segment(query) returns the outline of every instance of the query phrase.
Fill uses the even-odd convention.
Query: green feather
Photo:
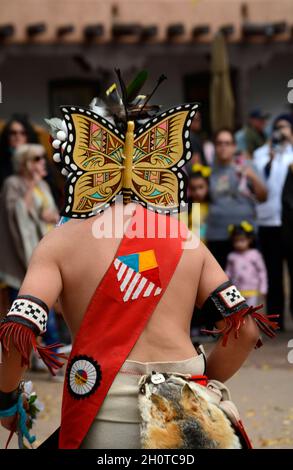
[[[146,81],[148,77],[148,72],[145,70],[141,70],[138,74],[128,86],[126,91],[127,93],[127,102],[130,103],[136,98]]]

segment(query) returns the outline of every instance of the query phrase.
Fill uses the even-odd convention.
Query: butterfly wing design
[[[124,136],[107,120],[88,110],[72,107],[61,107],[68,131],[68,137],[61,156],[63,166],[69,173],[65,188],[65,195],[66,205],[62,214],[68,217],[83,218],[89,217],[108,207],[122,190]]]
[[[150,120],[135,133],[134,148],[134,153],[132,175],[132,190],[134,194],[134,199],[139,201],[143,204],[159,212],[177,212],[179,204],[185,200],[186,186],[186,178],[185,174],[181,169],[192,156],[190,138],[189,140],[191,122],[198,108],[198,103],[179,106],[171,109]]]
[[[69,173],[65,189],[66,206],[62,214],[68,217],[85,218],[96,214],[108,207],[123,190],[123,177],[124,159],[123,152],[125,137],[110,123],[105,119],[89,110],[72,106],[61,108],[63,113],[67,128],[68,136],[61,155],[63,166]],[[132,166],[132,181],[131,188],[133,199],[139,201],[150,208],[159,212],[177,212],[179,204],[184,201],[186,190],[186,175],[181,169],[192,156],[189,132],[192,119],[198,107],[196,103],[179,106],[164,112],[140,127],[134,137],[134,148]]]

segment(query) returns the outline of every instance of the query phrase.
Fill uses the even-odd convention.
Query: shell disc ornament
[[[97,388],[100,384],[102,376],[101,371],[100,365],[92,358],[85,355],[74,356],[70,363],[67,370],[67,383],[68,389],[71,395],[76,399],[82,399],[88,397],[95,392]]]

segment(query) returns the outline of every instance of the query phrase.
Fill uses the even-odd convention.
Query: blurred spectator
[[[202,128],[202,121],[200,112],[197,112],[192,121],[190,129],[190,137],[192,148],[192,161],[193,163],[197,163],[206,164],[206,161],[204,153],[203,144],[203,139],[201,134]]]
[[[293,318],[293,242],[292,244],[293,238],[293,165],[290,165],[284,186],[282,197],[282,230],[283,234],[282,238],[282,242],[284,250],[284,256],[287,262],[289,274],[290,286],[290,303],[289,303],[291,315]]]
[[[267,309],[269,314],[278,313],[280,316],[279,320],[280,328],[283,329],[284,294],[283,281],[283,254],[281,216],[281,202],[282,192],[287,174],[289,165],[293,163],[293,147],[292,149],[293,135],[292,131],[293,123],[291,115],[282,114],[275,119],[273,126],[273,132],[269,143],[254,151],[254,162],[259,171],[266,182],[268,190],[268,196],[267,201],[257,207],[257,219],[259,227],[259,236],[262,252],[266,263],[268,274],[269,288],[267,302]]]
[[[205,244],[206,240],[207,219],[208,213],[209,185],[209,178],[211,171],[210,167],[205,166],[198,164],[194,164],[192,168],[192,172],[189,181],[188,189],[189,195],[189,211],[190,209],[189,218],[189,229],[194,232],[199,233],[201,239]],[[192,203],[200,203],[200,220],[194,220],[196,217],[192,211],[191,213]]]
[[[0,190],[6,177],[10,176],[13,172],[12,157],[17,148],[21,145],[28,143],[38,143],[38,138],[36,133],[31,125],[25,116],[15,114],[11,119],[3,128],[0,138]]]
[[[214,152],[214,147],[212,143],[208,140],[206,135],[202,129],[202,121],[200,112],[197,112],[192,121],[190,129],[190,137],[192,149],[192,157],[190,162],[187,166],[188,173],[191,174],[192,170],[192,165],[197,164],[207,165],[212,163]]]
[[[207,234],[208,246],[221,266],[225,269],[228,254],[231,247],[227,228],[229,224],[239,225],[242,220],[246,220],[253,225],[255,225],[255,211],[256,201],[265,201],[267,193],[264,184],[254,168],[252,162],[248,161],[243,161],[240,166],[235,163],[234,156],[236,149],[233,133],[227,129],[223,129],[218,131],[215,137],[215,143],[216,155],[210,179],[210,196],[209,213],[207,223]]]
[[[8,177],[3,184],[0,200],[0,246],[4,247],[0,261],[0,278],[9,288],[11,302],[15,298],[26,272],[27,266],[33,250],[40,240],[54,225],[58,220],[59,216],[49,186],[43,179],[46,175],[46,165],[44,149],[40,144],[25,144],[18,147],[13,156],[13,164],[16,174]]]
[[[261,253],[256,249],[252,247],[254,240],[254,233],[253,226],[244,220],[239,226],[230,225],[229,229],[233,250],[228,256],[226,270],[227,275],[233,283],[237,286],[241,293],[247,300],[248,305],[255,306],[264,302],[268,287],[267,284],[267,274],[265,265]]]
[[[270,114],[265,114],[259,109],[255,109],[250,112],[247,125],[235,133],[235,138],[238,151],[247,154],[252,157],[254,151],[259,147],[265,144],[267,137],[265,131],[266,124]]]

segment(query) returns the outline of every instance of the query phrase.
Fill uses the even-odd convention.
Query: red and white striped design
[[[147,297],[151,295],[156,296],[160,294],[162,290],[161,288],[156,286],[153,282],[149,281],[146,277],[141,274],[128,266],[117,258],[114,260],[114,265],[117,271],[117,279],[119,283],[121,292],[124,293],[123,299],[124,303],[131,299],[133,300],[137,299],[142,295],[143,297]]]

